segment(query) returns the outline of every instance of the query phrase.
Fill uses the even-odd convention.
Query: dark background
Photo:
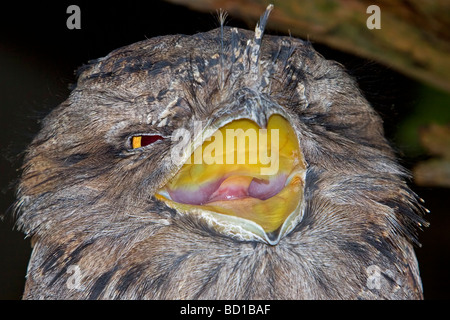
[[[68,85],[75,82],[74,70],[90,60],[104,56],[116,48],[159,35],[180,33],[191,34],[216,28],[218,24],[215,13],[208,14],[195,12],[183,7],[160,1],[131,1],[106,3],[77,1],[73,3],[65,1],[51,2],[40,1],[33,3],[18,3],[2,7],[0,18],[0,193],[0,215],[5,214],[0,223],[0,299],[20,299],[24,284],[27,264],[31,252],[29,240],[20,232],[14,230],[14,222],[10,208],[14,200],[14,185],[21,162],[20,153],[30,141],[39,128],[39,119],[65,99],[69,93]],[[398,147],[398,132],[401,124],[426,97],[421,96],[422,85],[377,63],[336,51],[319,44],[314,44],[315,48],[327,58],[337,60],[346,66],[351,74],[357,78],[367,98],[384,119],[387,137]],[[450,217],[448,213],[449,189],[419,187],[411,183],[412,188],[426,201],[426,206],[432,212],[426,218],[432,225],[418,235],[423,247],[416,250],[419,262],[426,299],[441,299],[450,297],[447,289],[450,283]],[[69,30],[66,26],[67,15],[66,10],[70,4],[77,4],[81,10],[81,30]],[[411,169],[416,162],[427,158],[421,154],[408,154],[408,144],[402,143],[398,150],[404,166]],[[230,16],[227,25],[253,29],[254,25],[249,25]],[[269,29],[270,34],[283,34]]]

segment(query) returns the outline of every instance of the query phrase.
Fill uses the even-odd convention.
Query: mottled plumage
[[[67,100],[49,114],[42,123],[42,128],[27,150],[16,206],[19,227],[32,238],[33,250],[29,265],[24,299],[327,299],[422,299],[422,287],[413,247],[416,241],[416,229],[425,224],[417,199],[404,180],[409,176],[399,164],[383,133],[382,121],[360,92],[355,82],[338,63],[326,60],[313,49],[310,43],[290,37],[262,35],[268,11],[254,32],[226,27],[190,36],[176,35],[153,38],[121,48],[80,68],[78,81]],[[186,128],[193,132],[194,119],[212,127],[228,119],[249,118],[264,127],[268,115],[275,112],[284,115],[294,128],[307,165],[301,221],[274,246],[255,240],[240,240],[219,230],[197,215],[180,213],[154,197],[155,191],[175,175],[182,164],[170,160],[171,134],[178,128]],[[142,149],[130,149],[129,138],[137,134],[155,134],[167,138]]]

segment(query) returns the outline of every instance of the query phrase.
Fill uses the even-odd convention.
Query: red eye
[[[132,145],[133,149],[140,148],[148,145],[160,140],[164,139],[165,138],[159,135],[142,135],[140,136],[133,136],[132,139]]]

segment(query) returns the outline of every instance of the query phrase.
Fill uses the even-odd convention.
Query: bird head
[[[243,298],[290,298],[400,296],[421,296],[421,290],[416,284],[399,291],[369,291],[365,269],[375,264],[420,284],[410,243],[415,241],[415,229],[425,224],[415,195],[405,183],[406,171],[397,164],[395,155],[385,138],[381,119],[340,64],[324,59],[308,42],[289,37],[263,35],[271,5],[253,32],[224,26],[206,33],[157,37],[117,49],[105,57],[92,61],[78,70],[78,80],[69,97],[43,120],[41,130],[27,150],[16,205],[19,226],[33,238],[34,252],[29,266],[26,297],[37,297],[195,298],[202,297]],[[70,291],[65,285],[66,272],[71,265],[78,265],[84,274],[81,290]]]

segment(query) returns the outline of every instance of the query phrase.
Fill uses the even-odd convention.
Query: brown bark
[[[270,17],[268,27],[282,32],[290,32],[294,35],[317,42],[385,64],[409,76],[450,92],[450,61],[448,57],[450,52],[450,1],[442,0],[376,0],[285,0],[281,1],[253,0],[167,0],[174,3],[182,4],[196,10],[211,12],[221,8],[227,11],[230,15],[247,21],[250,25],[254,25],[269,3],[273,3],[275,8]],[[371,14],[366,13],[367,8],[373,4],[379,6],[381,13],[381,29],[368,29],[366,22]]]

